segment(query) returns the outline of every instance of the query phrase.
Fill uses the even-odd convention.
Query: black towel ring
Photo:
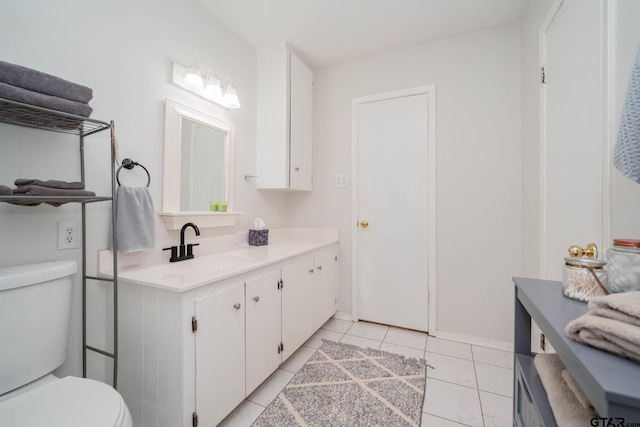
[[[116,176],[116,180],[119,186],[120,185],[119,176],[120,171],[123,167],[129,170],[133,169],[135,166],[139,166],[147,172],[148,180],[147,187],[149,187],[151,178],[150,179],[150,175],[148,171],[143,165],[128,158],[126,158],[122,160],[122,165],[117,169]]]

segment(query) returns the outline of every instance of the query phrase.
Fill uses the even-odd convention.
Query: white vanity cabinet
[[[131,411],[135,427],[190,427],[196,419],[199,426],[215,426],[221,421],[268,377],[326,321],[335,313],[335,244],[288,257],[261,267],[224,277],[182,292],[162,286],[145,285],[127,281],[127,273],[120,274],[119,293],[120,353],[122,362],[119,367],[119,389]],[[180,269],[187,266],[186,262],[174,267]]]
[[[273,372],[277,369],[281,361],[281,321],[282,317],[281,302],[281,271],[277,269],[259,277],[245,281],[246,298],[246,395],[250,394],[256,388]]]
[[[337,252],[335,248],[331,248],[320,252],[314,255],[314,282],[313,286],[314,290],[315,311],[314,330],[320,328],[327,320],[333,316],[336,311],[336,294],[337,272]]]
[[[282,267],[282,340],[283,344],[282,361],[287,360],[315,331],[315,315],[313,281],[313,275],[314,256],[309,256],[299,261]]]
[[[245,297],[244,282],[240,282],[227,289],[196,300],[194,304],[194,313],[193,328],[198,329],[194,332],[195,344],[195,363],[196,387],[195,412],[203,426],[215,426],[245,398],[245,336]]]
[[[312,95],[313,73],[286,44],[278,48],[265,50],[258,53],[257,136],[257,144],[256,187],[261,189],[312,191]]]

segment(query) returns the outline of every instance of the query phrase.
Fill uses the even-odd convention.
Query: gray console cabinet
[[[521,427],[543,426],[548,427],[556,425],[547,397],[533,362],[534,355],[531,351],[531,319],[536,322],[578,384],[602,418],[612,418],[611,422],[618,422],[615,418],[624,418],[624,423],[640,423],[640,364],[574,341],[569,339],[564,331],[567,324],[587,311],[587,304],[569,299],[562,295],[561,282],[522,278],[513,278],[515,285],[515,319],[514,350],[515,356],[514,379],[514,426]]]

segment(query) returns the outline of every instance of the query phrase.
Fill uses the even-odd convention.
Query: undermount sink
[[[252,258],[234,255],[221,254],[198,257],[189,260],[159,265],[122,270],[119,273],[119,277],[124,280],[135,283],[180,288],[198,286],[215,277],[218,278],[226,273],[232,273],[253,265],[258,261]]]

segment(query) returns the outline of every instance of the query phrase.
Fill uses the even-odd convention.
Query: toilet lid
[[[121,396],[112,388],[108,385],[97,381],[72,377],[65,377],[22,394],[10,399],[0,402],[0,425],[4,426],[39,427],[78,427],[82,426],[103,427],[115,427],[124,425],[128,415],[128,411]]]

